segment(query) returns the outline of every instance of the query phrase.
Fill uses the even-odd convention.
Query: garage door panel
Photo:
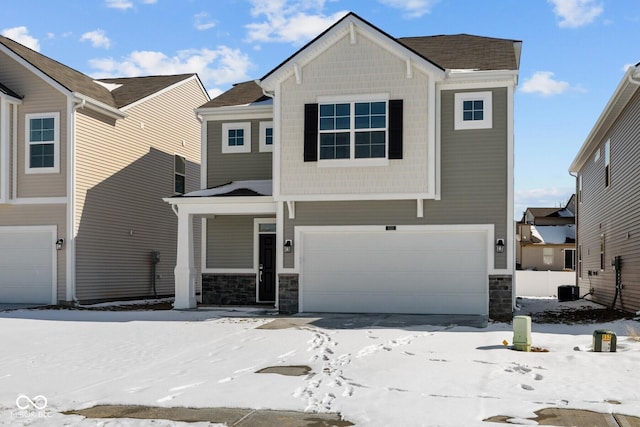
[[[488,314],[487,231],[460,232],[448,230],[413,232],[342,232],[307,233],[303,235],[302,248],[302,262],[301,301],[303,311],[348,312],[433,313]]]

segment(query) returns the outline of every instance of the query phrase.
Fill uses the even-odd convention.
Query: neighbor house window
[[[59,172],[59,113],[45,113],[41,114],[28,114],[25,116],[26,130],[26,142],[25,169],[26,173],[55,173]]]
[[[554,249],[545,247],[544,249],[543,247],[543,264],[546,265],[551,265],[553,264],[554,254]]]
[[[492,92],[488,91],[486,92],[462,92],[454,94],[454,128],[457,130],[474,129],[483,129],[492,128]]]
[[[580,174],[578,176],[578,202],[581,203],[582,203],[582,198],[583,180],[583,176],[584,175]]]
[[[565,249],[564,252],[564,269],[566,269],[574,271],[575,269],[575,249]]]
[[[179,194],[184,194],[186,191],[186,161],[185,157],[178,155],[174,155],[174,193]]]
[[[247,153],[251,152],[251,122],[243,122],[241,123],[224,123],[222,126],[222,153]]]
[[[603,271],[605,270],[605,235],[601,233],[600,240],[600,270]]]
[[[581,278],[582,278],[582,264],[583,266],[582,257],[582,245],[580,244],[577,249],[578,251],[577,255],[578,259],[578,277]]]
[[[609,187],[610,183],[610,177],[611,179],[610,172],[610,140],[609,140],[605,143],[604,152],[605,176],[605,187]]]
[[[273,151],[273,122],[260,122],[259,130],[260,134],[259,139],[259,152],[269,152]]]
[[[388,159],[403,159],[403,100],[388,100],[388,95],[371,95],[339,97],[321,97],[318,104],[305,104],[304,162],[320,161],[319,165],[328,166],[378,166],[388,164]]]

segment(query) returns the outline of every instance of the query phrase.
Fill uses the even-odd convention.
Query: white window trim
[[[251,122],[235,122],[233,123],[222,123],[222,153],[251,153]],[[242,129],[244,132],[244,145],[240,146],[229,146],[228,131],[235,129]]]
[[[355,115],[351,113],[351,122],[349,131],[350,135],[350,159],[320,159],[320,144],[319,140],[321,132],[318,126],[318,139],[317,144],[318,156],[317,167],[358,167],[389,166],[389,99],[390,97],[388,93],[382,93],[380,94],[345,95],[339,96],[321,96],[317,98],[318,105],[323,104],[327,104],[348,103],[352,104],[360,102],[385,102],[387,106],[385,128],[385,158],[355,158],[355,136],[354,138],[355,128],[354,123],[355,119]]]
[[[485,91],[483,92],[463,92],[455,93],[454,98],[454,130],[480,129],[489,129],[493,127],[492,120],[492,91]],[[482,100],[484,104],[483,107],[483,120],[463,121],[463,101]]]
[[[273,132],[273,121],[266,122],[259,122],[259,152],[272,152],[273,150],[274,135]],[[272,131],[272,144],[267,146],[266,141],[266,129],[271,127]]]
[[[187,161],[186,156],[183,155],[179,153],[174,153],[174,161],[173,188],[173,193],[177,195],[180,194],[186,194],[187,192],[186,188],[187,168]],[[175,190],[175,183],[176,175],[179,175],[184,177],[185,181],[185,192],[183,193],[177,193]],[[175,163],[175,157],[178,156],[184,159],[185,167],[185,172],[181,173],[176,170]]]
[[[25,114],[25,174],[39,174],[60,173],[60,112],[51,112],[49,113],[39,113]],[[45,168],[34,168],[30,167],[30,148],[32,144],[30,140],[30,120],[39,118],[54,118],[54,141],[44,143],[52,143],[54,147],[54,166]],[[33,145],[43,143],[38,141],[33,143]]]
[[[544,247],[543,250],[543,264],[546,265],[552,265],[554,261],[555,256],[554,249],[550,247]]]

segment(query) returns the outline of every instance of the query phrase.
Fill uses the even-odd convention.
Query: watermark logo
[[[32,398],[21,393],[16,399],[16,407],[20,410],[12,412],[13,418],[44,418],[52,416],[50,412],[45,410],[48,404],[48,401],[46,397],[42,395],[38,395]]]

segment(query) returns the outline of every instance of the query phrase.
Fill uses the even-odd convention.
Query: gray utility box
[[[616,335],[613,331],[605,330],[596,330],[593,334],[593,352],[616,352],[616,347],[617,339]]]

